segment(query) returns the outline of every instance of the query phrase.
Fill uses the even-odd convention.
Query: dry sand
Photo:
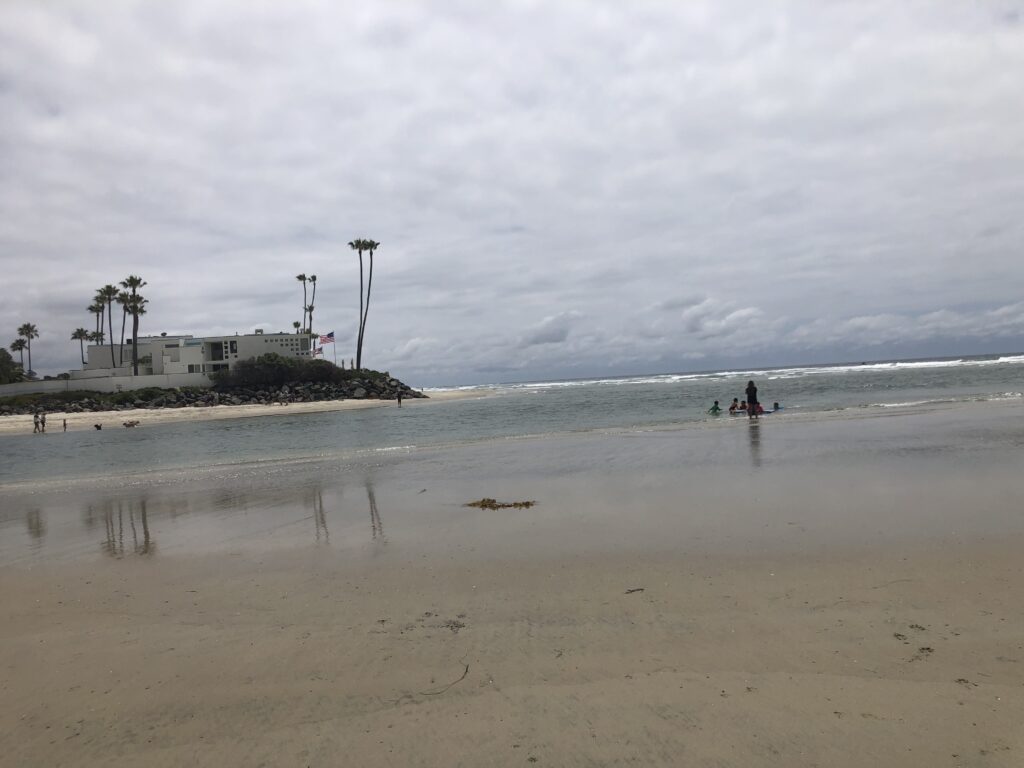
[[[250,417],[323,412],[380,407],[396,407],[396,402],[369,399],[292,403],[285,405],[253,405],[194,407],[167,409],[137,409],[80,413],[47,412],[47,432],[63,431],[62,420],[67,419],[68,431],[87,429],[93,429],[95,424],[102,424],[105,429],[121,428],[125,421],[138,421],[140,427],[183,421],[204,421]],[[403,407],[413,407],[432,402],[489,396],[491,392],[487,390],[448,390],[431,392],[427,399],[409,398],[403,400]],[[33,417],[29,415],[0,416],[0,434],[32,433]]]
[[[149,766],[214,765],[403,765],[1020,766],[1024,752],[1024,635],[1019,598],[1024,585],[1017,541],[949,553],[940,548],[909,553],[776,560],[769,558],[621,559],[421,565],[351,564],[328,553],[147,561],[129,560],[3,572],[4,601],[1,729],[6,765]]]

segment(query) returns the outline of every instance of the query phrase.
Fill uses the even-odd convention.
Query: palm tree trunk
[[[133,313],[133,329],[132,345],[133,347],[132,354],[133,376],[139,376],[138,355],[137,344],[139,320],[139,316],[137,313]]]
[[[32,372],[31,351],[31,337],[27,341],[27,346],[29,365],[28,369],[26,373]],[[23,371],[25,370],[23,365]]]
[[[364,311],[363,288],[363,261],[362,250],[359,251],[360,273],[360,300],[359,323],[357,338],[356,370],[361,370],[361,359],[363,339]]]
[[[312,321],[313,311],[314,310],[310,309],[308,319],[308,326],[307,332],[312,333]],[[310,301],[310,305],[311,308],[315,306],[316,283],[314,281],[313,286],[312,296]]]
[[[111,332],[109,342],[110,352],[111,354],[112,368],[116,367],[116,364],[114,356],[113,343],[113,336],[112,331],[113,327],[112,312],[112,301],[108,301],[107,305],[109,320],[111,327]]]
[[[303,289],[304,293],[303,306],[303,328],[305,332],[308,332],[308,327],[306,322],[307,314],[307,287],[306,282],[307,281],[303,280]]]
[[[360,354],[365,334],[365,326],[369,308],[370,298],[372,287],[373,264],[374,262],[373,253],[371,250],[370,255],[370,262],[368,280],[367,284],[365,309],[363,315],[362,323],[359,334],[360,342]]]
[[[86,363],[84,353],[84,340],[81,338],[79,338],[80,344],[80,351],[83,367]]]
[[[123,364],[123,352],[125,329],[126,321],[128,313],[126,306],[123,306],[122,328],[119,349],[119,365]]]

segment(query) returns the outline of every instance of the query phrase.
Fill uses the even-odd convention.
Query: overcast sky
[[[339,356],[352,357],[358,312],[358,260],[346,243],[359,236],[380,240],[363,361],[415,384],[466,383],[1024,349],[1024,5],[1019,2],[403,2],[4,2],[0,6],[0,336],[6,347],[23,321],[37,323],[32,362],[39,373],[56,373],[78,363],[72,330],[93,325],[86,310],[97,287],[139,273],[150,301],[141,332],[211,334],[289,329],[302,316],[299,271],[318,275],[316,329],[337,332]]]

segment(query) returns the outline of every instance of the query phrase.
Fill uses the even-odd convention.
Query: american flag
[[[323,347],[313,348],[313,356],[323,355],[324,354]]]
[[[322,345],[335,342],[335,335],[334,331],[333,331],[326,335],[321,335],[319,338],[321,346]]]

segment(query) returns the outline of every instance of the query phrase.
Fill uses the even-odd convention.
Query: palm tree
[[[315,301],[317,275],[310,275],[308,279],[312,286],[312,293],[309,305],[307,309],[308,315],[308,321],[307,332],[311,334],[313,333],[313,320],[312,320]]]
[[[292,325],[298,335],[300,327],[300,321],[294,321]]]
[[[120,286],[128,292],[129,299],[138,296],[138,290],[148,284],[142,278],[136,275],[130,275],[121,282]],[[129,302],[125,302],[124,307],[125,312],[124,317],[126,320],[127,315],[131,313],[129,306]],[[124,324],[123,320],[121,341],[122,349],[121,360],[123,363]],[[133,335],[133,347],[137,346]]]
[[[18,352],[20,355],[20,363],[23,371],[25,370],[24,365],[24,351],[26,347],[26,340],[23,338],[18,338],[10,344],[10,350],[13,352]]]
[[[144,297],[137,293],[129,297],[127,306],[129,314],[133,317],[132,357],[133,375],[138,377],[138,340],[139,318],[146,313],[145,307],[148,302]]]
[[[103,313],[105,307],[97,300],[87,308],[87,311],[95,315],[95,332],[99,333],[101,330],[100,326]]]
[[[84,341],[90,339],[90,332],[86,329],[80,327],[73,332],[71,336],[71,340],[80,340],[80,351],[83,367],[86,363],[84,351]]]
[[[105,334],[105,320],[106,300],[103,294],[103,290],[99,289],[93,299],[93,306],[98,308],[98,315],[99,323],[97,332]]]
[[[109,342],[111,358],[111,368],[116,367],[113,346],[113,331],[112,306],[118,296],[119,292],[116,286],[109,284],[101,288],[98,295],[106,306],[109,326],[110,331],[109,336]]]
[[[90,341],[95,344],[101,345],[104,343],[105,335],[101,330],[96,332],[90,333],[89,338]]]
[[[29,376],[33,375],[31,355],[31,339],[38,338],[39,334],[37,327],[31,323],[25,323],[18,328],[18,335],[26,340],[26,347],[28,354],[28,368],[26,372]]]
[[[127,305],[131,295],[125,291],[120,291],[116,297],[116,301],[122,308],[122,326],[119,346],[118,365],[123,365],[123,352],[126,321],[128,314],[128,310]]]
[[[372,287],[373,263],[374,251],[380,247],[380,243],[369,239],[358,239],[348,243],[351,249],[358,251],[360,263],[360,318],[357,339],[356,362],[356,369],[362,369],[361,358],[365,332],[366,319],[368,315],[369,304]],[[370,256],[369,277],[366,288],[364,305],[363,286],[363,251],[368,252]]]
[[[307,281],[308,279],[305,273],[301,273],[295,277],[298,281],[302,282],[304,295],[303,300],[303,328],[305,331],[306,325],[306,315],[307,293]]]

